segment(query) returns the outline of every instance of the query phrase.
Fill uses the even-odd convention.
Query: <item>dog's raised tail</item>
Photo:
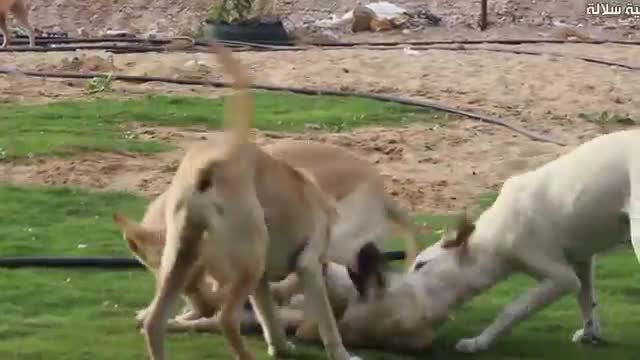
[[[385,209],[389,218],[395,223],[403,227],[407,231],[409,236],[406,237],[406,253],[405,262],[409,268],[416,259],[418,252],[418,236],[423,231],[417,225],[413,223],[408,213],[404,209],[400,208],[394,200],[387,195],[385,198]]]
[[[245,69],[239,61],[232,56],[232,52],[221,44],[214,40],[209,42],[209,47],[211,51],[217,54],[218,59],[222,65],[223,71],[229,74],[232,80],[232,87],[235,93],[231,97],[229,106],[225,106],[224,116],[225,128],[231,129],[231,138],[227,149],[232,153],[252,138],[252,128],[255,115],[254,102],[253,97],[249,89],[252,82],[250,77]]]

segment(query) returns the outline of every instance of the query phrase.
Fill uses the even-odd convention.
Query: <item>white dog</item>
[[[593,342],[601,339],[601,328],[595,310],[593,275],[594,255],[630,238],[636,254],[640,260],[640,157],[640,130],[626,130],[598,137],[581,145],[569,153],[534,170],[511,178],[505,182],[495,203],[482,214],[474,224],[465,221],[455,234],[449,234],[419,254],[412,268],[422,274],[421,286],[431,290],[428,296],[432,302],[438,296],[439,307],[451,309],[516,272],[523,272],[539,280],[539,284],[509,305],[482,333],[473,338],[460,340],[455,347],[458,351],[471,353],[486,350],[502,335],[507,334],[516,324],[567,294],[575,293],[584,322],[583,327],[575,332],[572,340]]]

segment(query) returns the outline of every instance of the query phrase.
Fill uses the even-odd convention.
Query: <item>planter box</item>
[[[289,43],[289,37],[281,21],[257,20],[249,20],[232,24],[220,21],[216,21],[207,19],[206,24],[205,38],[214,38],[225,41],[236,41],[265,44],[281,45],[285,45]]]

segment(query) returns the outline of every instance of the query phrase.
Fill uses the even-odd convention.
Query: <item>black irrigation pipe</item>
[[[116,269],[144,269],[143,265],[135,258],[105,257],[59,257],[37,256],[35,257],[8,257],[0,258],[0,267],[13,269],[16,268],[34,267],[57,268],[93,268]]]
[[[500,44],[509,45],[532,44],[542,43],[563,44],[569,43],[572,44],[604,44],[608,43],[622,45],[640,45],[640,41],[628,40],[580,40],[546,39],[478,39],[474,40],[430,40],[383,42],[316,42],[309,44],[314,46],[329,47],[345,47],[368,46],[387,46],[410,45],[420,46],[421,45],[446,45],[463,44],[467,45],[478,44]],[[292,43],[291,45],[296,45]]]
[[[119,269],[144,269],[144,267],[136,258],[112,257],[61,257],[37,256],[35,257],[8,257],[0,258],[0,268],[10,268],[8,269],[41,267],[48,268],[91,268],[110,269],[114,270]],[[405,259],[406,255],[404,251],[389,251],[383,253],[385,259],[392,261],[396,261]]]
[[[162,39],[131,37],[120,37],[115,36],[111,37],[80,38],[60,37],[62,38],[54,37],[36,37],[36,45],[67,44],[72,44],[76,43],[81,44],[92,44],[108,42],[127,43],[143,43],[157,45],[163,45],[171,43],[178,40],[187,40],[192,38],[185,37],[181,37]],[[12,40],[11,43],[14,45],[28,45],[28,38],[24,37],[20,37]],[[195,40],[190,40],[194,43],[195,43]]]
[[[325,95],[345,97],[358,97],[419,107],[428,108],[461,115],[487,123],[503,127],[536,141],[551,143],[562,146],[566,144],[542,135],[539,135],[512,125],[500,118],[458,109],[429,101],[417,100],[395,96],[361,92],[349,92],[343,91],[267,85],[252,85],[253,89],[288,92],[307,95]],[[47,78],[88,79],[110,76],[112,80],[135,82],[160,82],[185,85],[199,85],[223,88],[231,87],[230,83],[219,81],[180,79],[162,77],[99,73],[50,72],[24,71],[4,68],[0,68],[0,74],[19,74],[27,76]]]
[[[189,46],[143,46],[103,45],[60,46],[27,48],[29,47],[0,49],[0,53],[5,52],[61,52],[81,50],[105,50],[114,53],[122,54],[128,53],[164,52],[177,50],[186,51],[196,51],[195,45],[202,45],[201,43],[189,38],[175,38],[173,42],[181,40],[190,40]],[[529,50],[493,48],[487,47],[481,48],[462,46],[467,42],[458,42],[456,47],[431,46],[427,47],[420,46],[416,46],[411,49],[415,50],[424,51],[433,50],[456,51],[482,51],[508,53],[527,55],[548,55],[568,58],[580,60],[588,62],[610,66],[615,66],[631,70],[640,70],[640,66],[630,65],[607,60],[584,56],[579,56],[554,52]],[[301,51],[310,49],[310,47],[286,46],[276,46],[248,43],[236,41],[225,41],[224,43],[232,47],[241,47],[234,50],[239,52],[250,51]],[[370,46],[357,47],[359,49],[382,50],[398,50],[403,48],[388,45],[382,46]],[[171,44],[173,41],[165,40],[153,40],[159,43],[167,44]],[[326,50],[338,50],[343,49],[342,47],[330,47]],[[140,40],[139,43],[143,43],[142,39],[128,39],[131,40]],[[96,40],[94,39],[83,39],[86,40]]]
[[[489,47],[476,47],[454,46],[417,46],[409,48],[412,50],[421,51],[437,50],[450,51],[481,51],[527,55],[542,56],[547,55],[585,61],[587,62],[610,66],[614,66],[632,70],[640,70],[640,66],[631,65],[587,56],[580,56],[556,52],[519,49],[512,49]],[[402,50],[402,47],[362,47],[357,49],[380,50]],[[286,51],[290,49],[282,49]],[[242,50],[234,50],[237,51],[244,51]]]
[[[169,50],[168,48],[156,46],[133,46],[111,45],[80,45],[66,46],[41,47],[27,48],[29,47],[11,48],[0,48],[0,53],[7,52],[18,52],[22,53],[29,52],[39,53],[44,52],[67,52],[81,50],[105,50],[114,52],[125,53],[157,52],[165,52]]]
[[[545,43],[560,44],[604,44],[609,43],[623,45],[640,45],[640,41],[632,40],[579,40],[557,39],[476,39],[474,40],[428,40],[406,41],[368,42],[311,42],[306,45],[320,47],[346,47],[369,46],[378,46],[382,47],[389,46],[411,45],[416,46],[465,44],[465,45],[480,44],[498,44],[511,45]],[[165,45],[177,41],[190,40],[195,45],[199,45],[206,46],[208,42],[200,40],[194,40],[188,37],[179,37],[164,39],[153,38],[121,37],[112,37],[78,38],[36,37],[36,44],[39,45],[80,43],[85,44],[109,42],[132,43],[159,45]],[[220,41],[229,47],[247,46],[257,48],[298,47],[297,43],[292,41],[288,44],[263,42],[261,43],[256,43],[237,41]],[[20,37],[13,40],[11,44],[18,45],[28,45],[28,39]]]
[[[542,51],[519,49],[512,49],[488,47],[467,47],[460,44],[457,46],[414,46],[410,47],[411,50],[422,51],[436,50],[451,51],[482,51],[525,55],[542,56],[546,55],[566,58],[584,61],[597,64],[620,67],[630,70],[640,70],[640,66],[631,65],[592,57],[567,54],[558,52]],[[301,51],[311,49],[302,47],[283,47],[275,48],[263,49],[243,48],[235,49],[234,52],[276,51]],[[360,49],[380,51],[399,50],[403,50],[403,47],[396,47],[386,46],[382,47],[374,46],[362,46],[354,49]],[[324,50],[342,50],[344,49],[335,47]]]

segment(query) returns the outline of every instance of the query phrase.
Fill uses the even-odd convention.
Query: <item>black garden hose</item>
[[[31,257],[0,257],[0,268],[7,268],[11,269],[33,267],[56,268],[95,268],[115,270],[120,269],[143,269],[144,267],[136,258],[112,257],[63,257],[41,256],[33,256]],[[383,253],[385,259],[392,261],[403,260],[406,256],[405,251],[389,251]]]
[[[32,257],[8,257],[0,258],[0,267],[8,268],[12,269],[17,268],[34,267],[57,268],[91,268],[114,269],[144,269],[143,265],[135,258],[107,257],[60,257],[38,256]]]
[[[450,45],[461,44],[465,45],[480,44],[496,44],[511,45],[547,43],[554,44],[606,44],[606,43],[631,46],[640,45],[640,41],[634,40],[579,40],[557,39],[537,39],[483,39],[461,40],[422,40],[400,41],[387,41],[373,42],[369,41],[351,42],[311,42],[307,44],[311,46],[325,47],[390,46],[408,45],[413,46],[442,45]],[[36,36],[36,45],[65,44],[81,43],[85,44],[109,42],[126,43],[134,43],[158,45],[163,45],[168,44],[177,40],[187,39],[189,37],[159,38],[121,37],[115,36],[87,38],[57,37],[46,37]],[[265,48],[266,47],[297,46],[297,41],[291,41],[285,44],[281,42],[268,43],[268,42],[255,43],[243,41],[228,41],[222,40],[221,43],[231,47],[244,46]],[[28,45],[28,38],[25,36],[15,37],[12,41],[12,45]],[[198,45],[207,46],[207,42],[203,40],[194,40],[194,44]]]

